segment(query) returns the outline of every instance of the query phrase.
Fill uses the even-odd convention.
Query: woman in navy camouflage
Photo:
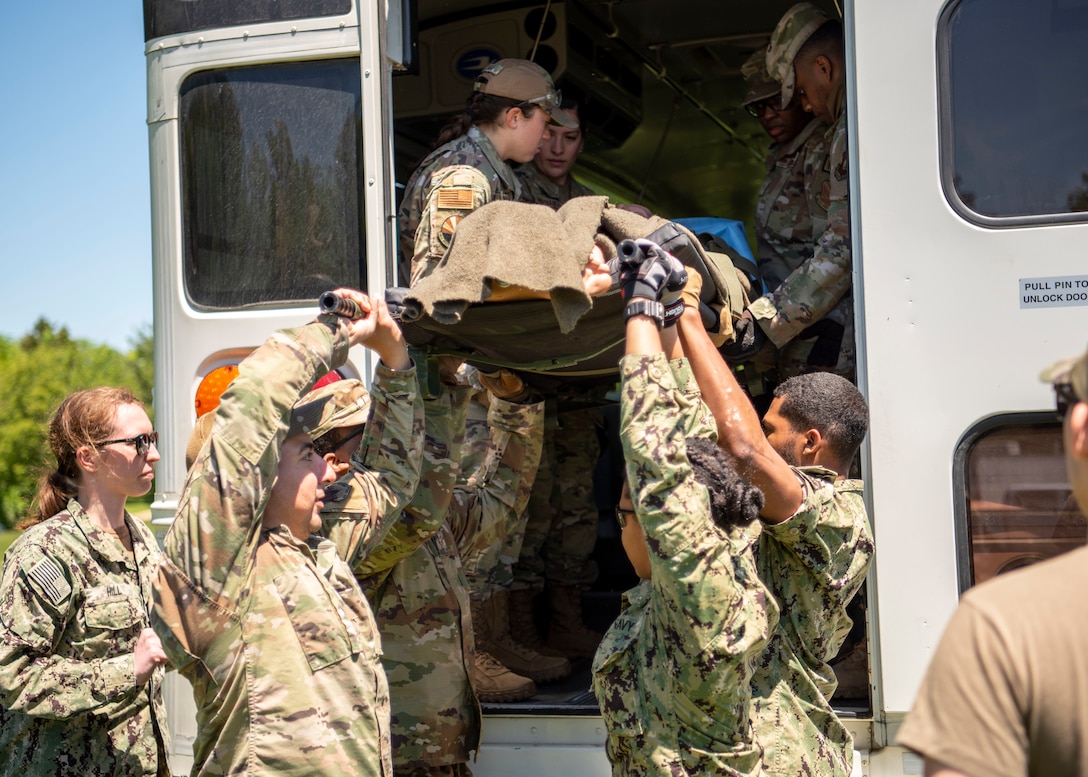
[[[167,734],[161,689],[165,656],[158,638],[149,627],[148,609],[159,552],[153,533],[125,510],[126,497],[145,495],[151,487],[158,455],[157,436],[140,401],[128,389],[103,387],[73,393],[60,406],[50,424],[49,440],[57,466],[41,480],[36,514],[24,523],[25,532],[7,551],[0,576],[0,775],[168,775],[165,753]]]

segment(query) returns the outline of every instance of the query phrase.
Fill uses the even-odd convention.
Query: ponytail
[[[144,407],[128,388],[99,387],[73,393],[62,402],[49,422],[49,444],[57,463],[55,469],[43,473],[39,479],[38,492],[29,514],[17,527],[23,529],[41,522],[64,510],[69,500],[77,496],[82,477],[82,473],[77,461],[77,452],[80,447],[95,445],[108,438],[112,432],[118,406],[129,404]]]

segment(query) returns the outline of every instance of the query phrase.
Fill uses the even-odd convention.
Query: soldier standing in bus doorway
[[[806,169],[806,185],[810,188],[814,243],[809,254],[771,290],[751,304],[737,323],[737,341],[722,350],[733,364],[749,361],[770,344],[781,350],[792,343],[797,352],[785,359],[785,375],[816,370],[832,371],[854,381],[855,370],[851,243],[848,192],[848,162],[844,84],[845,66],[841,22],[830,19],[810,3],[797,3],[784,15],[772,33],[765,60],[769,75],[781,84],[780,104],[787,107],[796,97],[804,109],[828,126],[822,137],[828,156],[813,157],[811,170]]]
[[[515,562],[508,595],[511,636],[536,651],[573,658],[591,658],[603,635],[588,628],[582,618],[582,592],[597,579],[597,567],[592,558],[598,531],[598,511],[593,490],[593,476],[601,450],[600,435],[604,423],[600,405],[604,403],[603,391],[571,390],[547,397],[542,461],[521,526],[523,532],[512,533],[502,552]],[[577,126],[553,128],[534,160],[515,169],[522,186],[522,200],[556,209],[575,197],[590,196],[595,193],[576,180],[571,172],[586,140],[578,101],[564,97],[560,109]],[[538,632],[533,599],[547,588],[549,616],[546,642]]]
[[[521,199],[521,184],[507,161],[530,162],[549,135],[551,126],[570,127],[573,123],[559,107],[562,99],[549,74],[537,64],[521,59],[503,59],[489,64],[477,77],[465,111],[441,130],[433,151],[424,158],[409,180],[398,215],[402,278],[408,274],[413,286],[433,272],[446,253],[461,219],[491,201]],[[556,680],[570,673],[571,667],[566,658],[542,655],[510,639],[507,610],[492,605],[490,587],[496,570],[478,565],[501,554],[485,551],[486,546],[500,550],[503,538],[515,530],[497,515],[484,524],[484,535],[472,538],[472,547],[461,542],[461,556],[476,559],[463,567],[471,592],[473,630],[476,634],[476,678],[496,700],[523,693],[532,683]],[[519,379],[510,387],[498,379],[485,386],[501,399],[520,401],[526,395]],[[442,392],[449,392],[456,366],[445,362]],[[466,450],[486,444],[488,434],[481,434],[476,446],[466,444]],[[474,462],[461,462],[467,471],[475,470]]]
[[[817,200],[824,180],[827,155],[823,124],[804,109],[796,95],[786,107],[781,104],[781,85],[767,74],[765,49],[753,53],[741,69],[749,89],[742,103],[772,139],[765,162],[767,171],[757,197],[755,224],[757,240],[757,260],[766,289],[778,289],[790,274],[812,256],[816,239],[826,228],[826,208]],[[744,368],[745,384],[760,410],[765,410],[771,399],[770,393],[781,380],[806,371],[814,340],[800,337],[785,343],[779,348],[768,348]],[[753,378],[746,374],[751,370],[758,372]]]
[[[388,533],[378,534],[354,571],[375,612],[382,642],[382,661],[390,686],[393,774],[415,777],[460,777],[471,774],[467,762],[479,747],[481,724],[479,697],[490,702],[516,701],[536,693],[531,679],[512,691],[492,687],[485,676],[473,687],[475,660],[468,591],[457,550],[457,537],[476,528],[484,511],[508,511],[515,515],[524,507],[540,456],[543,403],[518,404],[492,398],[489,409],[490,453],[475,472],[460,472],[466,402],[457,396],[473,390],[468,386],[433,400],[426,416],[426,445],[418,488],[404,511],[388,524]],[[357,533],[375,523],[375,507],[383,502],[383,486],[364,465],[372,447],[364,405],[366,391],[360,381],[340,381],[310,393],[308,402],[330,395],[326,415],[313,433],[316,452],[327,460],[340,479],[327,487],[322,517],[325,534],[342,549],[349,549]],[[504,502],[505,494],[516,495],[511,505]]]
[[[698,296],[685,291],[685,307],[678,323],[680,339],[702,394],[716,421],[718,442],[743,478],[763,492],[765,503],[759,513],[762,525],[756,552],[758,574],[782,609],[781,616],[765,651],[757,658],[751,683],[753,724],[763,752],[763,767],[768,777],[795,777],[800,774],[849,776],[853,759],[851,735],[828,704],[836,685],[830,664],[852,627],[846,606],[863,582],[875,550],[860,481],[844,478],[868,428],[868,408],[858,389],[846,379],[823,371],[794,376],[777,387],[773,400],[762,421],[706,333],[697,305]]]
[[[321,424],[324,402],[299,402],[318,378],[346,362],[349,347],[362,344],[381,356],[370,397],[373,409],[368,421],[376,476],[383,483],[390,513],[400,509],[419,482],[423,421],[416,374],[401,333],[382,300],[343,288],[339,293],[363,308],[365,315],[355,320],[327,314],[300,328],[277,332],[240,364],[238,374],[223,395],[180,498],[177,516],[166,536],[155,586],[153,625],[172,664],[192,683],[198,713],[193,774],[368,775],[387,777],[392,771],[389,734],[389,697],[373,615],[350,570],[365,549],[363,529],[343,559],[332,542],[318,535],[324,486],[336,479],[326,461],[314,452],[311,432]]]
[[[913,707],[898,735],[897,744],[924,755],[926,775],[937,777],[1044,777],[1088,774],[1088,653],[1084,648],[1088,635],[1088,600],[1082,594],[1088,586],[1088,552],[1088,547],[993,579],[967,592],[944,632]],[[1066,470],[1080,512],[1088,516],[1088,352],[1057,363],[1043,372],[1040,379],[1053,385],[1062,432]]]

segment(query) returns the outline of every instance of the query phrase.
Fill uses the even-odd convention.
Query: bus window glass
[[[976,437],[966,453],[964,473],[967,497],[968,539],[972,585],[1082,546],[1088,538],[1085,519],[1078,509],[1067,480],[1062,444],[1061,427],[1055,423],[1003,425]]]
[[[943,16],[940,31],[942,165],[945,189],[952,204],[971,220],[1008,219],[1031,221],[1072,220],[1071,214],[1088,212],[1088,144],[1083,143],[1083,128],[1088,122],[1088,80],[1074,76],[1083,70],[1083,54],[1088,48],[1088,0],[962,0]]]
[[[274,21],[345,15],[351,10],[351,0],[282,0],[278,3],[265,0],[233,0],[226,2],[219,0],[144,0],[145,42],[159,37],[215,28]]]
[[[360,91],[359,62],[353,59],[204,71],[187,78],[180,91],[180,124],[184,273],[187,296],[198,308],[223,309],[315,299],[322,291],[341,286],[367,288],[364,276]]]

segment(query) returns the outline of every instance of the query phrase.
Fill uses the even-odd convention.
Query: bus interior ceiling
[[[711,216],[744,221],[750,244],[756,195],[765,173],[763,158],[770,139],[741,105],[746,89],[740,68],[753,51],[765,48],[771,31],[791,1],[743,0],[714,5],[703,0],[596,0],[490,4],[461,0],[418,0],[418,55],[414,72],[393,74],[394,143],[397,187],[404,186],[415,165],[430,149],[442,126],[464,107],[480,60],[507,57],[532,58],[554,74],[563,95],[577,98],[588,136],[573,173],[580,181],[617,202],[637,202],[668,218]],[[638,582],[623,552],[612,515],[622,474],[614,407],[606,410],[603,452],[595,474],[595,490],[601,521],[595,557],[601,576],[584,598],[586,623],[603,632],[620,609],[620,593]],[[540,687],[537,695],[524,702],[484,706],[492,713],[596,714],[596,703],[589,688],[589,660],[575,659],[572,676]],[[868,709],[869,698],[834,699],[839,714],[858,717]],[[537,597],[538,620],[547,621],[545,597]],[[832,2],[817,3],[834,19],[839,14]]]
[[[587,132],[586,145],[573,172],[580,181],[617,202],[637,202],[668,218],[709,216],[743,220],[750,239],[756,193],[763,177],[767,136],[740,104],[746,90],[740,67],[752,52],[765,46],[775,23],[790,5],[789,0],[770,3],[752,0],[712,3],[701,0],[554,0],[550,2],[487,4],[465,0],[418,0],[419,46],[415,73],[394,73],[393,96],[397,183],[402,187],[447,120],[462,109],[471,89],[471,67],[483,57],[530,57],[552,72],[563,95],[578,98]],[[839,15],[834,3],[822,0],[818,4],[834,19]]]

